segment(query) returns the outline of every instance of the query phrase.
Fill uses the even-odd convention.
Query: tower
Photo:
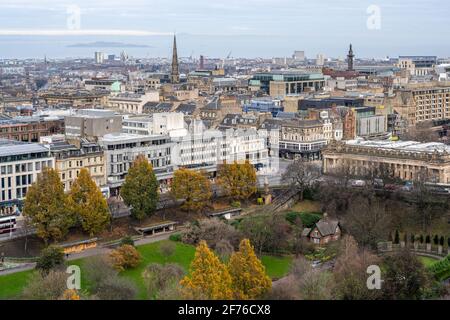
[[[178,57],[177,52],[176,37],[174,34],[173,51],[172,60],[171,79],[171,83],[179,83],[179,72]]]
[[[347,57],[348,59],[348,71],[354,71],[354,54],[352,48],[352,44],[350,44],[349,52]]]

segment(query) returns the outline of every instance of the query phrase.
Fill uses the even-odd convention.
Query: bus
[[[0,216],[0,234],[4,233],[8,233],[13,232],[16,230],[16,224],[17,226],[16,220],[16,216],[15,216],[9,215],[11,216]]]

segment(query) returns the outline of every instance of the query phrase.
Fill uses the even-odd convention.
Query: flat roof
[[[4,157],[5,156],[10,156],[24,154],[37,153],[48,152],[49,150],[43,146],[36,143],[19,143],[15,141],[7,140],[0,140],[0,156]]]
[[[431,153],[437,152],[441,153],[446,152],[450,153],[450,147],[442,143],[434,142],[427,143],[423,143],[415,141],[401,141],[379,140],[372,140],[366,141],[359,139],[346,141],[346,144],[356,146],[360,146],[369,148],[373,148],[389,150],[394,150],[410,152]]]

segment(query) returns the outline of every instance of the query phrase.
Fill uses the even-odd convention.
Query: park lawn
[[[21,294],[23,289],[34,270],[26,270],[28,271],[23,271],[6,275],[4,276],[0,276],[0,300],[12,299],[19,298]]]
[[[267,274],[273,279],[279,279],[287,275],[290,269],[292,262],[292,256],[286,256],[280,257],[274,256],[264,255],[261,257],[261,261],[266,269]]]
[[[439,261],[439,260],[429,257],[422,256],[418,256],[419,261],[421,261],[424,266],[428,268],[429,267],[435,263]]]
[[[175,250],[172,256],[166,258],[160,253],[159,246],[165,241],[171,240],[165,240],[136,247],[142,256],[142,260],[138,267],[121,272],[119,275],[130,280],[135,284],[138,290],[137,299],[148,299],[147,290],[142,275],[146,267],[151,263],[157,263],[161,264],[170,263],[176,263],[183,267],[187,274],[190,264],[194,257],[195,253],[195,246],[184,244],[180,242],[175,242]],[[31,270],[3,276],[0,276],[0,299],[11,299],[19,296],[25,286],[30,274],[35,270]],[[292,257],[286,256],[281,257],[275,256],[263,255],[261,260],[266,269],[267,274],[273,279],[279,279],[286,275],[289,271],[292,261]],[[81,287],[89,293],[89,284],[83,276],[83,264],[86,259],[80,259],[67,262],[68,265],[76,265],[80,266],[81,272]]]
[[[161,264],[170,263],[177,263],[187,271],[188,273],[190,264],[194,257],[195,253],[195,247],[193,246],[184,244],[180,242],[175,242],[176,247],[172,256],[166,258],[160,253],[159,246],[165,241],[170,241],[168,240],[157,242],[136,247],[142,256],[142,260],[139,266],[135,268],[123,271],[120,275],[134,282],[138,289],[138,299],[147,299],[148,297],[146,287],[142,275],[146,267],[151,263],[157,263]]]

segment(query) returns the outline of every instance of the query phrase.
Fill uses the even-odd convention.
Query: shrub
[[[123,238],[122,237],[120,244],[123,245],[129,245],[134,246],[135,244],[135,243],[132,237],[131,236],[127,236]]]
[[[104,280],[100,285],[95,295],[102,300],[131,300],[135,298],[137,290],[133,283],[128,280],[124,278],[119,277],[110,277]],[[131,248],[135,248],[131,246]]]
[[[257,197],[257,204],[259,205],[263,205],[263,200],[260,196],[258,199]]]
[[[440,281],[445,280],[445,278],[447,278],[450,273],[450,255],[447,255],[444,259],[440,261],[435,263],[428,268],[437,280]]]
[[[169,236],[169,240],[176,242],[181,242],[182,240],[182,235],[179,233],[174,233],[176,234],[172,234]]]
[[[174,254],[176,247],[175,243],[174,243],[170,241],[166,241],[161,243],[159,249],[162,255],[166,258],[168,258]]]
[[[52,269],[63,264],[64,262],[64,253],[61,247],[54,246],[50,246],[42,250],[42,251],[40,256],[37,261],[36,268],[42,272],[47,273]]]
[[[182,237],[182,242],[193,245],[197,245],[201,240],[205,240],[210,248],[214,249],[217,244],[221,239],[225,239],[229,241],[235,248],[238,246],[241,236],[240,232],[230,225],[218,219],[207,219],[199,221],[197,224],[192,224],[183,232]]]
[[[118,272],[111,264],[107,256],[94,256],[86,259],[83,265],[83,276],[87,281],[90,285],[90,291],[94,293],[97,292],[103,282],[112,277],[117,276]]]
[[[114,250],[110,253],[110,257],[113,265],[116,270],[121,271],[138,266],[141,260],[141,255],[136,249],[136,248],[130,245],[122,245],[122,246]]]
[[[231,204],[232,207],[236,208],[240,208],[241,206],[241,205],[240,201],[233,201]]]
[[[146,269],[143,274],[144,282],[146,283],[149,295],[153,298],[162,299],[161,295],[166,296],[169,291],[174,292],[180,280],[181,280],[185,273],[182,267],[176,264],[171,263],[163,265],[155,263],[151,263]]]

